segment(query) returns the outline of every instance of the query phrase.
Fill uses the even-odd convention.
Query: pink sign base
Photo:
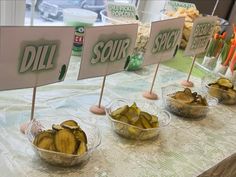
[[[143,97],[151,100],[157,100],[158,99],[158,95],[152,92],[148,91],[147,91],[143,93]]]
[[[100,106],[100,107],[97,105],[93,105],[92,107],[91,105],[90,111],[95,114],[101,115],[105,115],[105,107],[104,106]]]

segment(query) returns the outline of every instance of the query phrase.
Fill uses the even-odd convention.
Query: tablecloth
[[[172,115],[172,119],[170,125],[160,130],[160,134],[156,139],[148,141],[138,141],[128,140],[119,136],[112,130],[108,120],[105,116],[98,116],[89,112],[90,106],[98,102],[102,81],[102,77],[77,81],[76,79],[79,71],[80,58],[76,57],[72,57],[65,81],[63,82],[37,88],[35,119],[49,118],[58,115],[69,118],[70,114],[79,116],[82,119],[95,123],[100,128],[102,139],[102,143],[94,153],[85,165],[68,168],[55,167],[50,165],[39,159],[33,150],[25,135],[21,134],[18,127],[23,123],[28,121],[30,116],[32,89],[25,89],[0,92],[0,177],[60,177],[64,176],[71,177],[181,177],[189,177],[201,175],[210,176],[216,171],[213,167],[220,162],[224,163],[223,166],[231,164],[235,164],[235,157],[229,161],[226,158],[234,157],[236,150],[236,122],[235,107],[230,107],[219,105],[211,109],[207,117],[203,119],[195,121],[188,120]],[[107,77],[102,104],[105,105],[115,98],[124,98],[145,100],[142,96],[143,91],[150,89],[151,83],[156,65],[145,67],[141,70],[134,72],[123,72],[111,75]],[[158,93],[160,99],[154,102],[161,107],[163,107],[161,96],[161,88],[169,84],[180,83],[181,80],[186,79],[187,75],[174,69],[161,65],[158,74],[154,87],[154,91]],[[231,165],[228,171],[224,171],[234,176],[236,168]],[[200,78],[190,77],[196,86],[200,86]],[[204,172],[209,169],[213,171]],[[226,162],[221,162],[224,158]]]

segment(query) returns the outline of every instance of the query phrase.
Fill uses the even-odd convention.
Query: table
[[[64,168],[49,166],[35,155],[26,137],[20,133],[19,128],[20,124],[29,120],[31,104],[32,89],[25,89],[0,92],[0,165],[1,177],[61,177],[63,176],[72,177],[179,177],[204,176],[214,176],[216,169],[230,174],[235,177],[236,166],[235,164],[236,140],[236,122],[235,107],[228,107],[220,105],[211,110],[207,118],[196,121],[190,121],[182,119],[172,115],[172,120],[169,126],[162,129],[158,138],[152,141],[138,142],[125,139],[118,136],[111,129],[108,120],[103,116],[96,116],[89,112],[89,107],[98,101],[102,78],[96,78],[78,81],[76,80],[79,69],[80,59],[76,57],[72,57],[70,63],[69,71],[64,82],[50,85],[38,88],[36,100],[36,111],[35,116],[37,119],[55,117],[59,115],[67,117],[69,113],[78,115],[82,118],[97,123],[102,135],[102,143],[94,153],[87,164],[82,167]],[[104,92],[103,103],[104,105],[115,98],[129,97],[131,99],[142,99],[142,92],[150,88],[155,66],[149,66],[139,71],[133,72],[123,72],[108,76]],[[177,71],[177,70],[161,65],[154,88],[161,97],[161,87],[175,82],[177,83],[186,78],[186,74]],[[218,168],[213,166],[220,162],[228,167],[227,171],[223,170],[222,165]],[[192,78],[196,85],[200,86],[200,78]],[[162,100],[154,101],[157,105],[162,106]],[[226,173],[222,176],[227,177]]]

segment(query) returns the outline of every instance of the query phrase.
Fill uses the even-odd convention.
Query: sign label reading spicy
[[[160,31],[162,32],[158,33],[154,41],[154,46],[153,44],[152,52],[153,54],[157,54],[157,53],[166,51],[172,49],[178,41],[178,38],[180,34],[180,29],[171,29],[173,30]]]

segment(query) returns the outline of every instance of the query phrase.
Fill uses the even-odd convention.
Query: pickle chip
[[[64,129],[61,125],[55,124],[53,124],[52,127],[53,130],[58,131]]]
[[[61,129],[63,130],[60,130],[56,132],[54,140],[55,146],[57,150],[57,151],[68,154],[73,154],[75,152],[77,145],[77,141],[74,135],[70,130],[66,129]]]
[[[86,145],[87,143],[87,137],[84,131],[82,130],[77,130],[73,132],[75,136],[75,138],[79,141],[85,142]]]
[[[126,105],[124,106],[120,108],[119,108],[111,113],[111,116],[114,117],[118,115],[125,114],[128,110],[129,109],[128,105]]]
[[[38,133],[34,139],[33,144],[37,146],[38,146],[38,144],[44,139],[42,138],[49,137],[49,138],[53,137],[53,133],[51,131],[47,130],[45,131],[41,131],[43,132]]]
[[[194,100],[194,98],[191,93],[191,95],[184,93],[186,92],[179,91],[177,93],[176,91],[175,98],[176,99],[184,103],[189,104],[187,103],[192,103]]]
[[[71,126],[78,126],[78,123],[76,121],[72,120],[68,120],[63,122],[59,125],[64,126],[64,125]]]
[[[152,127],[148,121],[145,117],[141,117],[141,120],[143,127],[147,129],[152,128]]]
[[[80,142],[80,143],[79,147],[77,151],[77,155],[84,155],[82,154],[86,153],[87,149],[87,145],[83,142]]]
[[[42,149],[49,150],[53,149],[54,145],[54,142],[53,137],[44,137],[37,145],[37,147]]]
[[[221,78],[217,80],[217,84],[218,84],[223,87],[229,88],[233,88],[233,83],[228,79],[225,78]]]

